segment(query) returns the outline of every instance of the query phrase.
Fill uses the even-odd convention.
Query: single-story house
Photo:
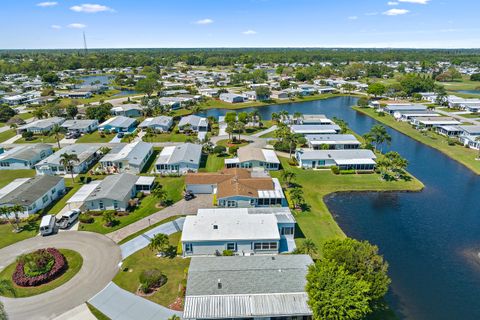
[[[208,122],[207,118],[194,115],[190,115],[181,118],[178,124],[179,131],[181,132],[186,131],[187,126],[191,131],[200,132],[207,132],[208,130]]]
[[[138,117],[142,116],[143,112],[142,108],[137,104],[124,104],[113,107],[111,110],[111,113],[116,116],[134,117]]]
[[[22,178],[16,179],[1,189],[0,190],[0,207],[10,207],[16,205],[20,205],[25,209],[21,212],[19,212],[19,217],[26,217],[43,209],[62,196],[65,192],[65,183],[63,178],[52,176],[38,176],[31,178]]]
[[[451,117],[415,117],[411,119],[410,123],[415,127],[418,129],[425,128],[429,128],[441,126],[454,126],[459,125],[462,123],[461,122]]]
[[[40,119],[19,127],[17,129],[17,133],[21,134],[21,133],[25,131],[34,133],[35,134],[41,134],[46,133],[51,131],[55,125],[61,125],[65,120],[64,118],[60,117],[51,117],[53,118]]]
[[[324,115],[322,114],[305,114],[300,117],[296,118],[292,116],[289,116],[291,123],[299,125],[335,125],[335,123]]]
[[[311,134],[336,134],[340,133],[341,129],[338,125],[334,124],[332,125],[291,125],[290,128],[291,132],[295,134],[300,134],[304,135]]]
[[[100,166],[109,172],[116,173],[127,172],[137,174],[141,172],[153,153],[153,145],[142,141],[138,141],[126,145],[120,144],[112,148],[100,161]]]
[[[90,133],[96,130],[97,130],[99,124],[98,120],[94,119],[93,120],[89,119],[84,119],[86,120],[66,120],[66,121],[62,123],[61,127],[65,128],[67,131],[72,132],[86,133]]]
[[[116,116],[107,120],[101,124],[100,123],[99,129],[100,131],[121,132],[132,132],[135,130],[135,126],[137,122],[136,120],[128,117],[120,116]]]
[[[389,104],[382,109],[387,113],[393,116],[395,112],[401,112],[422,111],[427,111],[427,106],[419,104]]]
[[[470,148],[478,150],[480,150],[480,140],[478,140],[480,137],[480,126],[476,125],[462,125],[464,126],[459,126],[463,131],[463,132],[459,137],[459,141]]]
[[[199,209],[196,216],[188,216],[183,226],[182,238],[183,256],[219,255],[225,250],[231,251],[236,255],[267,254],[276,254],[284,252],[290,252],[295,249],[294,235],[295,225],[295,219],[288,208],[282,207],[280,208],[229,208]],[[261,242],[269,242],[268,248],[257,244]]]
[[[225,168],[242,168],[249,169],[257,167],[261,167],[267,170],[279,170],[280,166],[280,161],[276,155],[275,151],[266,149],[257,148],[257,147],[246,146],[238,149],[236,158],[225,159]]]
[[[91,98],[93,94],[92,92],[88,91],[61,91],[56,92],[56,95],[63,98],[80,99],[84,99]]]
[[[430,111],[426,110],[428,111],[398,111],[394,112],[393,116],[396,120],[408,122],[413,118],[416,117],[437,117],[442,116],[434,111]]]
[[[214,173],[187,173],[185,181],[187,190],[191,190],[195,194],[214,194],[216,204],[221,207],[259,207],[282,206],[287,206],[287,202],[280,183],[277,178],[272,178],[262,172],[248,170],[237,168],[232,168],[228,169],[224,169],[220,172]]]
[[[287,99],[289,98],[289,94],[287,92],[283,91],[272,91],[271,95],[269,96],[273,99],[279,99],[284,100],[282,99]]]
[[[168,132],[171,128],[173,124],[173,117],[165,116],[157,116],[159,117],[154,117],[146,118],[138,127],[142,129],[150,128],[157,132]]]
[[[199,89],[199,93],[204,96],[211,97],[217,97],[219,96],[218,89],[210,88],[201,88],[203,89]]]
[[[79,161],[73,161],[73,174],[85,173],[96,161],[100,155],[100,146],[87,144],[71,144],[59,150],[45,159],[37,163],[35,167],[37,174],[42,175],[60,175],[69,174],[70,170],[66,169],[61,162],[61,155],[66,153],[70,155],[74,154],[78,157]]]
[[[463,131],[459,126],[443,125],[441,126],[437,126],[436,128],[436,132],[442,135],[449,137],[455,137],[460,135],[464,132]]]
[[[202,154],[202,146],[200,145],[189,143],[185,143],[177,146],[170,146],[163,148],[155,164],[155,171],[160,174],[185,174],[188,172],[197,172],[199,168]]]
[[[1,154],[0,155],[0,170],[32,169],[35,164],[49,156],[54,152],[51,146],[47,144],[36,144],[34,145],[28,145],[15,147]]]
[[[350,134],[315,134],[313,135],[305,135],[309,148],[316,150],[325,149],[358,149],[361,144],[354,135]]]
[[[253,255],[251,256],[232,257],[227,256],[219,257],[193,257],[189,266],[186,293],[182,318],[186,320],[221,319],[293,319],[312,320],[312,312],[308,304],[308,296],[305,290],[308,267],[314,263],[309,255]],[[256,247],[263,247],[262,243]],[[270,245],[265,243],[267,249]]]
[[[356,170],[369,171],[374,170],[376,163],[375,161],[376,157],[374,153],[370,150],[361,149],[339,150],[305,150],[301,149],[296,151],[296,159],[298,160],[300,168],[318,169],[322,169],[334,166],[338,167],[341,170]]]
[[[244,102],[244,96],[240,95],[241,94],[229,93],[221,93],[219,97],[220,99],[221,100],[230,103],[239,103]]]

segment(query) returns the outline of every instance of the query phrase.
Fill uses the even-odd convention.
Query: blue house
[[[132,132],[135,130],[137,122],[136,120],[128,117],[122,116],[117,116],[109,119],[104,122],[99,126],[99,130],[101,131],[118,132]]]

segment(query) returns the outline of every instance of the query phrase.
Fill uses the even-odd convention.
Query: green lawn
[[[478,156],[478,151],[458,145],[449,145],[446,137],[440,135],[430,131],[422,132],[415,129],[408,123],[404,122],[398,122],[391,117],[386,115],[384,116],[379,116],[373,109],[365,108],[353,107],[353,109],[367,115],[384,124],[391,127],[404,134],[418,141],[436,149],[462,164],[480,176],[480,161],[474,159]]]
[[[62,285],[71,279],[80,270],[83,263],[83,260],[80,254],[74,251],[66,249],[59,249],[62,254],[64,255],[67,260],[69,266],[66,272],[62,275],[56,279],[50,282],[40,286],[34,287],[20,287],[15,285],[12,280],[12,275],[16,267],[16,262],[13,263],[5,268],[0,274],[0,280],[5,280],[9,282],[13,287],[15,291],[15,297],[19,298],[23,297],[27,297],[36,295],[52,290]],[[13,296],[10,292],[6,292],[4,295],[8,297],[12,297]]]
[[[17,114],[18,117],[24,120],[26,120],[32,118],[33,118],[33,114],[30,112],[26,112],[28,113],[21,113]]]
[[[296,174],[294,182],[302,187],[305,202],[311,207],[305,212],[297,213],[296,218],[299,230],[297,233],[297,241],[301,242],[303,238],[310,238],[320,247],[323,242],[331,239],[345,237],[345,235],[333,218],[323,200],[326,195],[336,192],[347,191],[416,191],[423,189],[423,184],[415,178],[408,182],[402,181],[391,182],[383,181],[378,174],[357,174],[335,175],[329,170],[306,170],[290,166],[286,158],[280,158],[281,162],[283,168]],[[277,177],[281,180],[281,171],[271,171],[272,176]]]
[[[224,168],[224,161],[226,157],[227,156],[222,156],[214,154],[209,154],[205,162],[203,158],[201,163],[199,171],[204,172],[216,172]]]
[[[153,269],[160,269],[167,277],[167,283],[161,287],[152,295],[145,298],[164,306],[168,307],[179,296],[181,283],[186,278],[185,271],[189,266],[190,260],[179,257],[171,258],[162,258],[156,257],[155,253],[147,247],[130,256],[123,261],[122,270],[117,274],[113,280],[120,287],[133,293],[136,293],[139,285],[139,276],[144,270]],[[169,236],[171,245],[177,247],[181,233],[176,233]]]
[[[34,177],[36,173],[35,170],[31,169],[28,169],[24,170],[2,170],[0,173],[0,188],[2,188],[14,180],[18,178],[23,178]]]
[[[458,115],[465,118],[471,118],[475,119],[476,118],[480,118],[480,113],[473,113],[469,114],[464,114]]]
[[[100,135],[99,131],[95,131],[95,132],[89,134],[85,134],[80,137],[77,141],[77,143],[107,143],[111,141],[115,136],[115,133],[111,133]]]
[[[23,137],[14,142],[16,143],[57,143],[57,139],[56,139],[55,135],[43,136],[45,135],[34,135],[31,140],[27,140],[24,138]],[[63,134],[59,134],[59,140],[61,140],[65,137],[64,136]]]
[[[37,235],[39,231],[39,221],[33,221],[29,223],[21,223],[22,231],[17,233],[13,231],[13,226],[9,223],[0,224],[0,248],[2,248],[17,242],[33,237]]]
[[[156,207],[158,200],[152,196],[147,196],[141,200],[141,204],[135,209],[127,215],[116,217],[117,223],[112,227],[105,227],[101,216],[94,217],[94,222],[90,224],[81,223],[78,230],[95,232],[105,234],[119,229],[159,211],[160,209]],[[173,203],[178,201],[182,198],[182,194],[184,189],[184,177],[159,177],[155,180],[167,190],[168,198]]]
[[[274,121],[270,120],[264,120],[262,121],[261,121],[263,125],[262,127],[250,127],[246,128],[245,133],[247,135],[252,135],[256,133],[267,129],[271,127],[275,124]]]
[[[237,144],[230,144],[228,139],[223,139],[225,140],[219,140],[216,144],[216,145],[223,146],[228,148],[230,146],[236,146],[240,148],[241,147],[248,145],[249,143],[245,141]]]
[[[9,139],[14,137],[16,135],[16,131],[11,129],[0,133],[0,142],[3,142]]]
[[[50,214],[56,215],[57,214],[65,207],[68,200],[79,190],[82,185],[83,184],[81,184],[77,182],[72,186],[72,180],[71,178],[69,179],[65,179],[65,181],[68,192],[58,201],[55,204],[48,212]]]
[[[187,135],[183,133],[178,133],[170,132],[168,133],[159,133],[155,134],[152,136],[148,137],[144,136],[142,141],[149,142],[183,142],[187,141],[188,138],[195,139],[196,135],[187,136]]]
[[[168,218],[167,218],[156,223],[144,229],[134,233],[121,240],[122,241],[118,242],[118,245],[120,245],[129,241],[133,239],[158,226],[175,220],[183,216],[173,216]]]
[[[96,319],[101,320],[110,320],[110,318],[105,315],[100,311],[94,307],[94,306],[87,302],[86,301],[87,306],[92,314],[93,314]]]

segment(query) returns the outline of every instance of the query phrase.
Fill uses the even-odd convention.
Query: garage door
[[[214,187],[214,185],[206,184],[189,184],[191,185],[187,185],[186,188],[187,190],[191,190],[194,194],[209,194],[213,193]]]

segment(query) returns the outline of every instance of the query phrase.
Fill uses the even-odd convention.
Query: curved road
[[[19,242],[0,250],[0,270],[14,262],[18,255],[36,250],[41,248],[54,247],[61,249],[69,249],[79,252],[83,258],[83,264],[81,270],[69,281],[63,285],[51,291],[39,295],[26,298],[16,298],[16,299],[0,297],[0,301],[4,303],[7,312],[11,320],[34,319],[51,319],[62,314],[67,311],[74,308],[88,300],[107,286],[118,271],[121,258],[120,248],[111,240],[103,235],[87,232],[63,232],[56,235],[47,237],[36,237]]]

